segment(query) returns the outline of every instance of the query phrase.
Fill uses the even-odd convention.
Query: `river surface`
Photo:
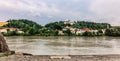
[[[5,37],[5,38],[7,41],[8,45],[11,51],[12,50],[18,52],[30,53],[34,55],[91,55],[96,54],[94,55],[100,54],[98,55],[103,54],[101,55],[106,54],[120,54],[120,37],[68,37],[64,36],[60,37],[49,37],[33,36],[11,36],[9,37]]]

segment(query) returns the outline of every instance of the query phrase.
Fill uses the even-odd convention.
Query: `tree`
[[[72,27],[77,28],[84,28],[97,29],[106,29],[108,25],[110,28],[111,26],[111,25],[107,23],[97,23],[93,22],[81,21],[76,21],[78,22],[74,22],[76,23],[72,25]]]
[[[83,36],[94,36],[92,32],[87,32],[87,31],[83,33]]]
[[[98,36],[102,36],[103,35],[103,31],[102,30],[98,30],[97,35]]]
[[[30,35],[34,35],[39,33],[39,29],[43,28],[42,27],[41,25],[37,24],[37,23],[27,19],[11,19],[7,21],[9,23],[6,25],[2,27],[11,28],[18,28],[23,31],[24,31],[24,35]],[[8,33],[4,33],[4,34],[9,35],[18,35],[14,33],[16,33],[14,30],[13,32],[8,30]],[[30,33],[31,34],[29,34],[29,33]]]
[[[54,36],[58,36],[58,30],[55,30],[54,35]]]
[[[120,36],[120,28],[115,28],[111,29],[106,29],[105,34],[107,36]]]
[[[64,31],[65,34],[69,36],[73,35],[72,34],[70,29],[66,29],[68,30]]]
[[[111,34],[111,30],[110,29],[106,29],[105,34],[105,35],[110,36]]]
[[[30,28],[28,33],[31,35],[35,35],[36,33],[34,32],[36,32],[34,28]]]
[[[62,28],[63,28],[65,24],[62,22],[55,22],[47,24],[46,23],[45,27],[50,28],[54,30],[62,30]]]

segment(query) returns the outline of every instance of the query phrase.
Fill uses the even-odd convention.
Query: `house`
[[[18,30],[17,33],[24,33],[24,31]]]
[[[86,32],[90,32],[91,30],[88,28],[83,28],[79,30]]]
[[[95,32],[95,33],[99,31],[97,30],[92,30],[89,32]]]
[[[65,29],[70,29],[72,27],[66,26]]]
[[[4,29],[0,29],[0,32],[3,33],[7,33],[7,31],[16,31],[16,29],[18,33],[24,33],[24,32],[17,28],[2,28]]]
[[[67,27],[63,28],[63,31],[67,31],[65,30],[69,29],[71,28],[69,26],[65,26]]]
[[[80,34],[85,32],[89,32],[92,31],[88,28],[80,28],[82,29],[77,29],[76,34]]]
[[[62,30],[65,31],[69,29],[72,33],[76,33],[77,29],[75,28],[69,27],[71,26],[67,26]]]
[[[77,28],[70,28],[70,29],[72,33],[76,33],[77,32]]]
[[[86,32],[84,30],[78,29],[76,33],[76,34],[80,34]]]
[[[1,32],[7,33],[7,31],[11,31],[20,30],[17,28],[2,28],[4,29],[0,29],[0,33]]]
[[[69,24],[69,21],[66,21],[65,19],[64,24]]]
[[[74,22],[69,22],[69,24],[71,24],[72,25],[76,23]]]
[[[0,22],[0,27],[4,26],[5,25],[9,23],[7,22]]]
[[[0,29],[0,32],[3,33],[7,33],[7,30],[5,29]]]
[[[71,22],[69,19],[68,21],[64,21],[64,24],[68,24],[72,25],[76,23],[75,22]]]
[[[62,30],[58,30],[58,34],[63,35],[64,34]]]

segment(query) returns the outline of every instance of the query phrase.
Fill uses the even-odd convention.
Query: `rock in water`
[[[10,51],[6,42],[6,41],[1,33],[0,34],[0,53],[3,52],[9,52]]]

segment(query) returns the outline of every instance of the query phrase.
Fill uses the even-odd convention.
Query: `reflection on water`
[[[25,37],[19,36],[11,36],[9,37],[5,37],[9,46],[11,50],[16,50],[14,51],[21,52],[30,53],[36,55],[82,55],[97,54],[120,54],[120,38],[118,37],[48,37],[32,36],[23,36]]]

